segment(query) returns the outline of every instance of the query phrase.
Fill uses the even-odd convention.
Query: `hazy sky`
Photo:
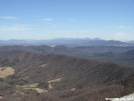
[[[87,38],[85,37],[93,38],[98,37],[104,39],[125,40],[134,40],[134,0],[0,0],[0,39],[6,40],[11,39],[42,39],[63,38]]]

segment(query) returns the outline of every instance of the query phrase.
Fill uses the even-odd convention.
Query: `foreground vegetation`
[[[50,54],[34,53],[23,51],[15,50],[13,51],[0,52],[0,62],[1,72],[5,72],[3,71],[7,69],[6,68],[10,67],[10,69],[5,76],[0,76],[0,100],[3,101],[105,101],[105,98],[110,97],[120,97],[127,94],[134,92],[134,68],[130,66],[127,66],[114,63],[97,61],[96,60],[80,58],[76,57],[62,55],[54,54]]]

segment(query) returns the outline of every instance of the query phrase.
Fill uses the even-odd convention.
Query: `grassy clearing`
[[[3,99],[2,95],[1,97],[0,95],[0,99]]]
[[[38,67],[46,67],[47,65],[48,64],[43,64]]]
[[[0,70],[0,78],[4,78],[8,76],[13,75],[15,71],[13,68],[9,67],[1,67]]]
[[[52,83],[61,81],[62,78],[57,78],[59,79],[50,80],[48,81],[49,85],[49,89],[52,89],[53,88],[51,84]]]
[[[27,90],[35,90],[39,93],[43,93],[48,91],[44,89],[37,88],[38,84],[39,83],[35,83],[35,84],[26,85],[22,86],[16,85],[17,88],[21,88]]]
[[[76,89],[76,88],[72,88],[71,91],[77,90]]]

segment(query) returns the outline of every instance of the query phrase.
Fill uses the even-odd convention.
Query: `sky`
[[[41,40],[57,38],[88,38],[99,38],[107,40],[122,40],[120,41],[134,40],[134,0],[0,0],[0,40],[19,39],[32,39]]]

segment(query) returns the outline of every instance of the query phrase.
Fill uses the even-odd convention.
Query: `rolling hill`
[[[108,62],[101,62],[96,60],[80,58],[76,57],[69,56],[57,54],[46,54],[29,52],[17,50],[13,50],[11,51],[6,51],[0,52],[0,100],[9,101],[105,101],[106,96],[107,97],[118,97],[134,92],[133,86],[134,82],[134,69],[133,67],[116,64]]]
[[[27,46],[16,45],[12,46],[0,46],[0,50],[1,52],[4,51],[9,51],[16,50],[32,52],[36,53],[51,54],[51,53],[54,54],[61,54],[73,56],[86,58],[95,59],[103,61],[111,62],[116,63],[114,62],[127,65],[132,66],[134,65],[133,59],[134,57],[133,57],[134,55],[129,55],[131,52],[131,50],[134,50],[134,47],[126,47],[110,46],[83,46],[73,47],[69,47],[62,45],[54,46],[52,47],[44,45],[36,46]],[[126,51],[130,53],[127,55]],[[126,52],[126,56],[125,54]]]
[[[126,47],[110,46],[83,46],[73,47],[69,47],[62,45],[55,46],[53,47],[45,45],[33,46],[26,46],[18,45],[14,45],[12,46],[0,46],[0,51],[7,51],[16,50],[20,50],[32,52],[41,53],[51,53],[66,54],[82,54],[97,53],[102,53],[110,51],[112,52],[121,53],[126,52],[130,50],[133,50],[134,48],[134,47]]]
[[[134,66],[134,50],[133,49],[125,52],[123,52],[117,53],[109,51],[107,52],[99,53],[95,53],[91,55],[89,54],[82,54],[84,55],[80,54],[78,55],[79,57],[90,58],[103,61],[111,62],[115,63],[122,64],[129,66]]]

